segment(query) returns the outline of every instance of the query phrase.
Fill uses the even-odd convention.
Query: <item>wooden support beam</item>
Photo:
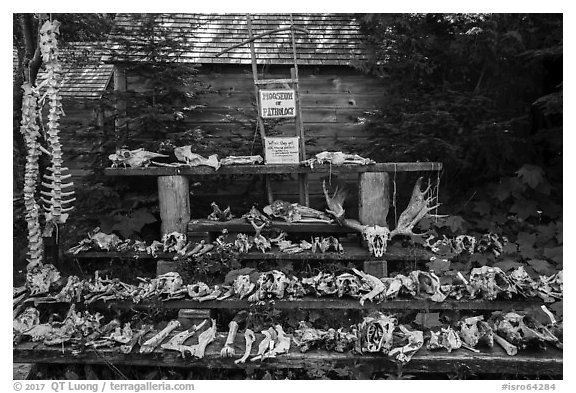
[[[365,225],[372,225],[387,226],[386,218],[387,218],[390,202],[390,198],[389,177],[387,172],[367,172],[359,174],[359,221]]]
[[[183,176],[158,176],[158,191],[161,222],[161,233],[162,235],[176,231],[182,233],[186,233],[187,227],[190,220],[189,182],[187,177]]]

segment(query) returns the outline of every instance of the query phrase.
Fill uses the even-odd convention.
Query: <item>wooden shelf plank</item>
[[[378,303],[367,302],[362,306],[357,299],[350,298],[322,297],[318,298],[310,297],[304,297],[291,300],[274,300],[274,308],[281,310],[306,309],[313,310],[323,309],[340,310],[350,310],[354,309],[367,310],[420,310],[424,311],[433,310],[511,311],[545,304],[540,300],[536,299],[518,300],[511,301],[503,300],[490,301],[484,300],[447,300],[443,302],[437,302],[421,299],[399,299],[389,300]],[[229,299],[221,301],[210,301],[200,302],[192,300],[176,300],[145,302],[137,304],[128,301],[108,302],[95,302],[94,307],[101,309],[105,308],[121,310],[128,309],[147,309],[152,305],[157,308],[172,309],[247,309],[255,303],[244,300]]]
[[[233,362],[244,353],[244,343],[243,334],[238,334],[234,343],[237,355],[232,358],[220,358],[220,351],[226,339],[226,333],[218,332],[216,340],[207,347],[204,359],[182,358],[178,352],[156,349],[152,354],[140,354],[138,346],[129,355],[121,354],[115,349],[102,348],[97,350],[87,349],[79,353],[74,353],[71,345],[49,347],[42,344],[27,342],[13,346],[13,363],[87,364],[104,364],[165,367],[197,367],[231,369],[241,369],[255,365],[250,361],[243,365],[237,365]],[[420,349],[403,369],[404,373],[452,373],[460,369],[479,374],[500,374],[561,376],[563,372],[563,352],[552,347],[546,351],[538,350],[526,350],[513,357],[508,356],[499,346],[492,348],[479,348],[481,353],[473,353],[464,349],[459,349],[449,353],[445,350],[429,351],[424,348]],[[356,355],[349,352],[343,353],[314,350],[302,354],[293,343],[289,353],[256,363],[259,368],[299,368],[312,367],[330,369],[347,365],[368,364],[374,366],[374,371],[397,371],[397,366],[389,357],[381,354]],[[193,337],[185,343],[189,345],[197,344],[197,337]],[[256,354],[258,345],[254,344],[252,350],[252,357]],[[263,334],[257,334],[257,344],[261,341]],[[155,332],[151,332],[145,338],[151,337]]]
[[[255,175],[297,173],[329,173],[333,172],[346,173],[377,172],[403,172],[426,171],[438,171],[442,169],[442,163],[438,162],[402,162],[398,163],[378,163],[371,165],[352,165],[332,166],[328,164],[316,165],[312,168],[298,164],[239,165],[223,166],[216,171],[213,167],[203,166],[188,168],[155,167],[139,168],[105,168],[105,174],[111,176],[170,176],[181,175],[185,176],[192,175]]]
[[[300,261],[358,261],[375,260],[398,261],[410,261],[427,260],[434,255],[430,252],[422,249],[411,249],[394,246],[389,247],[386,254],[381,258],[377,258],[370,254],[366,248],[355,245],[350,245],[344,244],[345,253],[339,253],[332,251],[324,253],[313,253],[309,250],[294,254],[280,252],[276,250],[271,252],[262,253],[259,251],[251,251],[246,254],[238,254],[237,260],[260,260],[279,261],[288,260],[293,262]],[[68,253],[64,253],[67,257],[79,259],[139,259],[144,260],[155,259],[174,260],[175,253],[157,253],[156,258],[144,252],[112,252],[90,251],[76,254]]]
[[[263,79],[261,80],[257,80],[253,82],[257,85],[280,84],[297,84],[299,80],[295,79]]]

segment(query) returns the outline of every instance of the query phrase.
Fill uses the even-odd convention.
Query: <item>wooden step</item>
[[[518,311],[544,304],[542,300],[536,299],[516,300],[512,301],[502,300],[489,301],[485,300],[446,300],[442,302],[437,302],[421,299],[400,299],[388,300],[377,303],[367,301],[361,306],[359,300],[351,298],[324,297],[307,297],[290,300],[278,300],[270,301],[275,309],[284,310],[304,309],[313,310],[329,309],[336,310],[378,310],[387,311],[418,310],[422,311],[439,310],[504,311]],[[208,301],[200,302],[189,299],[183,300],[150,300],[135,304],[130,301],[96,302],[89,306],[99,310],[111,309],[120,311],[134,309],[147,309],[151,307],[166,309],[229,309],[234,310],[247,309],[257,303],[244,300],[230,299],[219,301]]]
[[[212,167],[202,166],[188,168],[158,167],[134,168],[105,168],[104,174],[110,176],[175,176],[180,175],[184,176],[199,175],[258,175],[275,174],[298,173],[351,173],[374,172],[407,172],[430,171],[438,171],[442,170],[442,163],[438,162],[400,162],[398,163],[378,163],[370,165],[347,165],[335,166],[327,164],[315,165],[313,168],[298,164],[235,165],[223,166],[216,170]]]
[[[387,356],[380,354],[357,355],[350,352],[344,353],[315,350],[303,353],[292,343],[289,353],[277,356],[277,358],[237,365],[233,362],[244,353],[245,344],[242,332],[237,335],[234,344],[237,356],[230,358],[220,358],[220,351],[226,339],[226,332],[218,332],[216,340],[207,347],[205,357],[201,359],[193,358],[183,359],[179,353],[158,348],[152,354],[140,354],[138,345],[129,355],[121,354],[115,349],[101,348],[96,351],[92,349],[84,349],[78,354],[70,344],[49,347],[40,343],[24,342],[13,347],[13,363],[87,364],[98,364],[187,368],[192,367],[232,369],[242,369],[255,366],[268,369],[303,368],[314,367],[328,370],[343,366],[372,365],[375,371],[384,371],[397,372],[397,365]],[[563,352],[552,347],[546,350],[529,350],[521,351],[515,356],[508,356],[499,346],[492,348],[477,348],[482,352],[474,353],[464,349],[459,349],[449,353],[444,350],[430,351],[423,348],[416,353],[410,362],[403,367],[403,373],[453,373],[460,370],[480,374],[505,374],[522,375],[563,376]],[[253,357],[263,336],[258,332],[251,353]],[[197,343],[197,337],[193,337],[185,343],[192,346]],[[150,338],[155,332],[150,332],[144,339]]]

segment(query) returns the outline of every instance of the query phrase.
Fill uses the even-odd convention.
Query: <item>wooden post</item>
[[[386,220],[388,213],[390,201],[389,192],[390,192],[389,183],[389,177],[387,172],[366,172],[359,175],[359,221],[365,225],[372,225],[387,226]]]
[[[300,161],[306,160],[305,139],[304,134],[304,130],[301,113],[299,90],[299,83],[294,83],[296,114],[295,120],[296,124],[296,134],[299,138],[299,147]],[[308,174],[298,173],[299,183],[299,204],[310,207],[308,183]],[[291,68],[291,78],[294,80],[298,80],[297,68]]]
[[[161,233],[162,235],[176,231],[176,232],[187,233],[187,226],[190,220],[189,182],[187,177],[183,176],[158,176],[158,189],[161,224]]]
[[[390,190],[388,173],[384,172],[368,172],[359,174],[359,221],[365,225],[372,225],[387,226],[386,220],[388,213],[390,200],[389,195]],[[370,260],[363,263],[363,270],[367,273],[380,278],[387,276],[387,261],[383,260]]]

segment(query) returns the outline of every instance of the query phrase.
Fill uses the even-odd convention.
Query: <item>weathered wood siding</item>
[[[321,151],[341,151],[361,154],[370,141],[362,120],[368,112],[377,109],[386,100],[386,89],[384,83],[347,67],[328,66],[324,67],[299,66],[302,113],[306,138],[306,153],[309,158]],[[228,155],[257,154],[262,152],[251,150],[255,132],[255,102],[253,77],[250,66],[224,65],[215,67],[201,67],[198,79],[210,89],[196,98],[193,103],[206,106],[194,112],[187,121],[187,129],[201,129],[214,143],[214,152],[221,157]],[[261,191],[261,182],[255,187],[254,180],[244,177],[235,180],[234,185],[217,191],[211,198],[224,202],[237,199],[246,202]],[[298,200],[297,176],[289,175],[272,183],[276,199]],[[293,119],[288,119],[273,125],[268,121],[266,135],[295,136],[297,131]],[[311,206],[323,208],[320,176],[310,176]],[[259,70],[259,79],[289,78],[290,66],[271,66],[263,73]],[[148,82],[138,75],[127,74],[127,90],[147,92]],[[345,181],[354,184],[358,181],[355,175],[340,177]],[[208,196],[207,188],[201,187],[194,194]],[[350,200],[351,206],[356,206],[357,200],[353,191]],[[198,178],[201,182],[207,179]]]
[[[99,144],[106,138],[103,124],[104,118],[98,100],[80,100],[64,99],[62,103],[65,114],[60,120],[60,137],[63,148],[64,160],[64,165],[68,167],[74,175],[82,175],[92,169],[92,165],[99,151]]]

